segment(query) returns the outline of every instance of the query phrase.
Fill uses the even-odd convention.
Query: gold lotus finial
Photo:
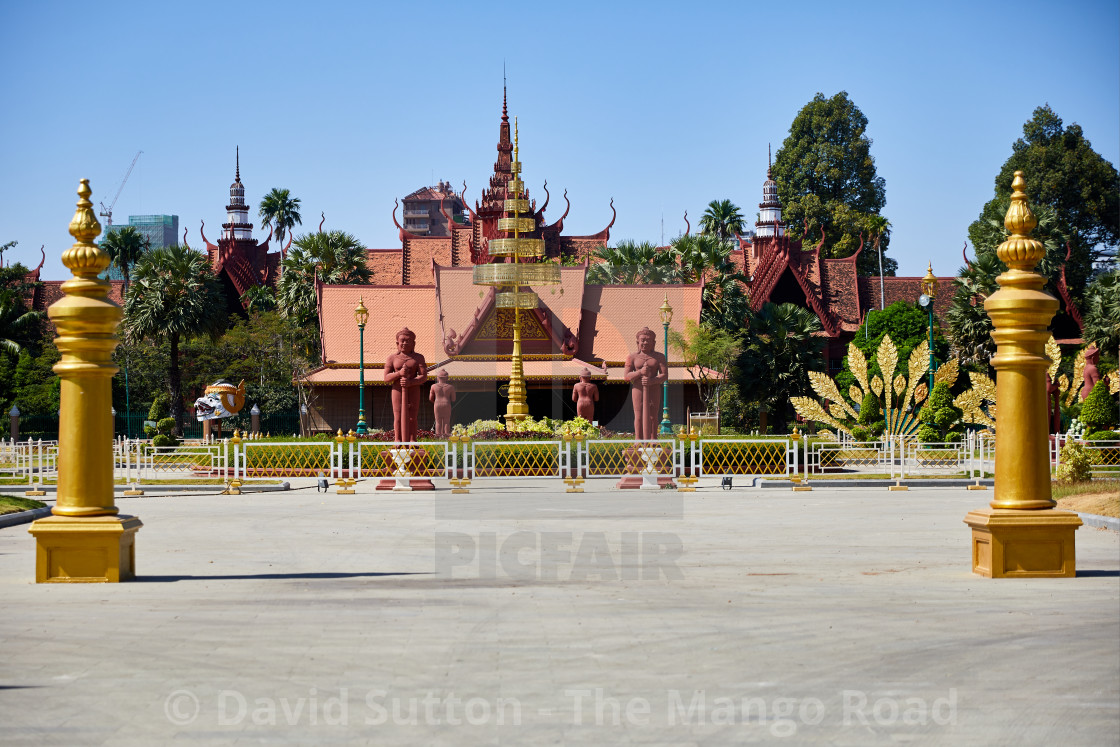
[[[1012,235],[997,248],[997,256],[1013,270],[1031,271],[1043,257],[1044,247],[1040,241],[1028,237],[1037,225],[1037,220],[1029,207],[1025,190],[1026,183],[1022,171],[1015,171],[1012,183],[1011,203],[1004,221],[1005,227]]]
[[[77,208],[69,227],[69,232],[77,241],[62,254],[63,263],[75,276],[93,278],[105,270],[111,264],[108,255],[92,242],[101,232],[101,226],[94,213],[92,202],[88,199],[92,193],[88,179],[82,178],[77,193],[80,198],[77,203]]]

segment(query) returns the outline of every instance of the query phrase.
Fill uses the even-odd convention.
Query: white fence
[[[120,438],[113,443],[115,478],[127,483],[143,480],[188,481],[203,478],[238,479],[271,477],[386,478],[408,475],[430,479],[611,478],[639,475],[669,477],[722,477],[731,476],[779,478],[801,475],[814,480],[836,473],[873,475],[890,479],[961,476],[973,479],[994,473],[995,438],[987,433],[969,433],[961,443],[926,443],[895,437],[871,441],[811,441],[805,436],[731,438],[677,437],[640,442],[619,440],[566,438],[543,441],[475,441],[454,439],[396,445],[345,438],[322,441],[277,442],[252,440],[156,447],[147,441]],[[25,486],[57,479],[58,441],[39,440],[17,442],[0,440],[0,477]],[[1091,456],[1093,477],[1120,477],[1120,441],[1082,441]],[[1056,435],[1050,442],[1051,467],[1058,468],[1066,438]]]

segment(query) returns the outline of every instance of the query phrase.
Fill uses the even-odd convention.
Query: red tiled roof
[[[657,334],[657,350],[664,350],[663,329],[659,319],[659,310],[666,296],[674,312],[670,329],[684,332],[685,320],[699,321],[703,288],[699,283],[691,285],[663,285],[643,286],[621,285],[586,285],[583,292],[582,315],[579,331],[580,346],[576,356],[582,359],[620,362],[636,348],[635,335],[641,329],[647,326]]]
[[[366,262],[372,274],[372,284],[381,285],[397,285],[401,283],[402,248],[384,249],[370,249],[366,248]]]
[[[364,355],[367,367],[371,361],[384,361],[395,349],[395,333],[406,326],[416,334],[416,349],[430,364],[446,358],[442,353],[442,338],[436,311],[436,292],[434,286],[323,285],[321,289],[319,316],[323,343],[323,362],[357,363],[359,356],[359,331],[354,319],[354,309],[362,299],[370,314],[364,337]]]

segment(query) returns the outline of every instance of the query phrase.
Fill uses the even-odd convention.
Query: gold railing
[[[543,285],[558,284],[560,280],[560,268],[558,264],[548,263],[520,264],[498,263],[490,263],[473,266],[473,284],[479,285],[510,286],[517,284],[528,285]]]
[[[753,441],[713,440],[701,439],[699,443],[702,471],[702,475],[766,475],[787,474],[787,444],[783,441]]]
[[[545,244],[542,238],[516,238],[492,239],[488,242],[487,249],[491,256],[510,256],[515,254],[519,257],[542,257],[545,252]]]

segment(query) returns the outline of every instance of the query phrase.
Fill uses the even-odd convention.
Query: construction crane
[[[139,158],[143,152],[142,150],[137,152],[120,183],[111,203],[107,208],[104,202],[100,202],[101,210],[99,215],[106,218],[106,234],[112,225],[112,211],[121,193]]]

